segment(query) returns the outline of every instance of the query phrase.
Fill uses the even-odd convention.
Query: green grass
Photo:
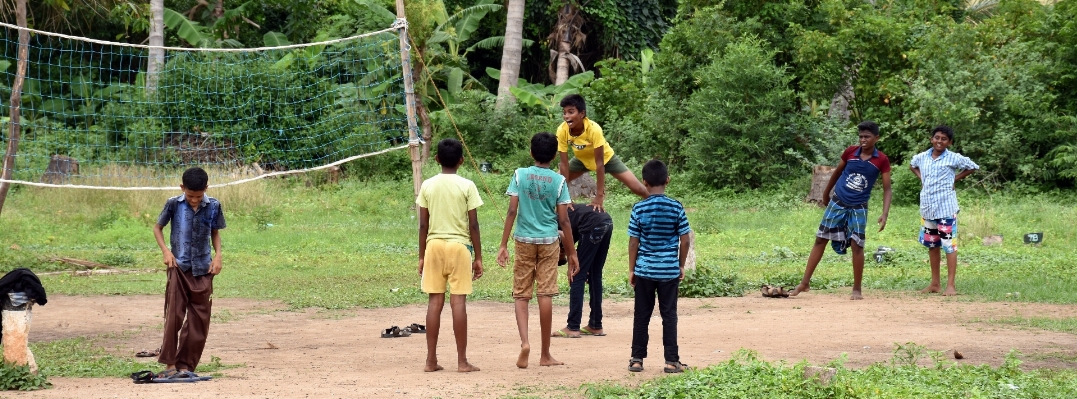
[[[1033,328],[1068,333],[1073,334],[1077,334],[1077,318],[1059,318],[1037,317],[1027,317],[1013,316],[1015,317],[993,319],[981,320],[984,322],[994,324],[1002,324],[1028,328]]]
[[[95,340],[81,337],[43,343],[31,344],[31,349],[41,367],[41,374],[50,377],[126,377],[133,373],[144,370],[159,371],[164,366],[157,363],[155,358],[136,359],[111,355],[95,344]],[[244,367],[244,364],[224,364],[219,357],[210,355],[210,359],[199,364],[197,370],[199,374],[220,376],[218,371],[231,368]]]
[[[398,306],[425,301],[416,272],[417,233],[410,181],[369,181],[347,180],[336,186],[306,185],[302,177],[256,182],[209,193],[223,202],[229,226],[224,232],[225,270],[215,282],[216,296],[279,300],[295,308],[312,307],[331,308]],[[1077,241],[1077,211],[1064,194],[1027,197],[975,196],[963,191],[958,286],[965,300],[1077,303],[1077,278],[1071,244]],[[24,266],[40,272],[67,269],[44,259],[53,256],[81,258],[128,269],[163,268],[150,229],[168,192],[122,193],[20,187],[12,192],[0,221],[0,271]],[[776,192],[739,194],[701,190],[678,185],[676,176],[669,193],[683,202],[696,233],[699,264],[715,272],[713,277],[736,285],[719,289],[719,294],[734,295],[766,283],[790,286],[799,281],[822,211],[802,201],[806,180]],[[864,284],[867,290],[913,291],[925,287],[929,277],[926,251],[916,242],[919,220],[916,206],[894,206],[885,231],[877,234],[874,222],[882,205],[875,197],[869,209],[868,250],[884,244],[897,250],[892,262],[881,264],[868,261]],[[508,182],[505,175],[485,175],[486,185],[476,174],[463,173],[477,182],[486,204],[479,210],[486,275],[476,283],[472,299],[511,301],[511,274],[494,263],[507,201],[502,194]],[[164,291],[165,273],[87,277],[45,276],[43,282],[50,293],[77,294],[159,294]],[[612,180],[607,205],[617,226],[604,276],[611,296],[630,295],[626,282],[627,242],[625,227],[634,197]],[[817,290],[851,285],[850,259],[827,252],[812,282]],[[1022,233],[1042,231],[1046,239],[1041,247],[1028,247],[1019,242]],[[1007,240],[1003,246],[982,247],[977,236],[1003,234]],[[427,167],[425,176],[438,173]]]
[[[1077,375],[1071,371],[1057,372],[1022,371],[1016,353],[1010,353],[1000,367],[959,365],[942,361],[942,356],[928,353],[915,344],[905,344],[896,349],[892,362],[876,364],[860,370],[849,369],[842,366],[840,359],[828,365],[836,369],[836,375],[827,385],[814,378],[804,378],[804,369],[810,365],[804,362],[792,365],[781,362],[770,363],[760,360],[754,352],[740,350],[730,361],[697,370],[691,370],[682,375],[656,379],[635,387],[611,384],[585,386],[586,396],[593,399],[619,398],[795,398],[799,399],[826,398],[1061,398],[1077,396]],[[931,355],[934,363],[930,366],[916,365],[926,355]]]

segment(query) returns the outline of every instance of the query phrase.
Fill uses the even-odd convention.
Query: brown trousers
[[[184,272],[179,268],[168,268],[168,277],[165,298],[164,317],[164,337],[158,362],[166,365],[175,364],[177,369],[186,369],[193,372],[198,364],[205,346],[209,329],[212,302],[211,298],[213,275],[193,276],[190,271]]]

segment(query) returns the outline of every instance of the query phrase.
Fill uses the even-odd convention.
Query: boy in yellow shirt
[[[558,141],[559,163],[559,172],[570,182],[591,170],[596,172],[597,193],[591,204],[599,212],[604,212],[603,204],[605,197],[605,174],[608,173],[620,181],[634,193],[645,199],[649,196],[647,189],[643,185],[616,155],[604,137],[600,126],[586,117],[586,105],[583,97],[577,94],[572,94],[563,98],[560,104],[563,109],[564,122],[559,126],[556,136]],[[575,157],[570,161],[567,153],[570,146]]]
[[[463,147],[461,142],[453,139],[444,139],[438,142],[436,160],[442,167],[442,173],[423,181],[416,203],[420,207],[418,272],[422,278],[421,287],[429,296],[428,310],[426,319],[428,352],[424,371],[431,372],[444,369],[438,364],[436,350],[440,327],[441,314],[445,301],[446,284],[451,289],[450,302],[458,354],[458,372],[480,371],[469,363],[466,356],[467,332],[466,296],[472,293],[472,281],[481,277],[483,273],[477,208],[483,204],[474,182],[455,174],[463,161]]]

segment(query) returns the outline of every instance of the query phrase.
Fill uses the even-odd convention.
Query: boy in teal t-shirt
[[[552,297],[558,294],[557,271],[560,243],[569,259],[568,277],[570,282],[579,268],[567,212],[571,201],[566,179],[550,169],[550,163],[557,154],[557,140],[553,135],[544,132],[534,135],[531,141],[531,154],[535,161],[535,166],[517,169],[514,173],[506,194],[511,197],[497,261],[500,266],[505,267],[509,257],[507,246],[509,236],[515,222],[515,252],[513,292],[517,324],[521,340],[521,350],[517,363],[518,368],[527,368],[530,348],[528,336],[528,305],[536,285],[539,305],[542,349],[540,360],[542,367],[564,364],[552,358],[549,351],[552,325]],[[558,224],[564,233],[564,241],[559,243]]]

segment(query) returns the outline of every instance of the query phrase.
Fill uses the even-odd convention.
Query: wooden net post
[[[406,110],[409,135],[409,152],[412,163],[414,197],[418,195],[422,180],[422,163],[420,141],[418,133],[416,99],[410,59],[410,48],[408,44],[405,8],[403,0],[396,0],[396,10],[398,21],[401,58],[406,99]]]
[[[18,36],[19,43],[18,48],[16,75],[12,87],[10,102],[10,114],[8,142],[3,162],[3,168],[0,179],[9,180],[13,178],[15,165],[15,160],[21,128],[20,114],[21,100],[21,93],[27,68],[29,32],[23,29],[19,29]],[[22,28],[27,28],[26,0],[16,0],[16,13],[17,25]],[[2,211],[10,186],[8,182],[0,182],[0,211]]]

